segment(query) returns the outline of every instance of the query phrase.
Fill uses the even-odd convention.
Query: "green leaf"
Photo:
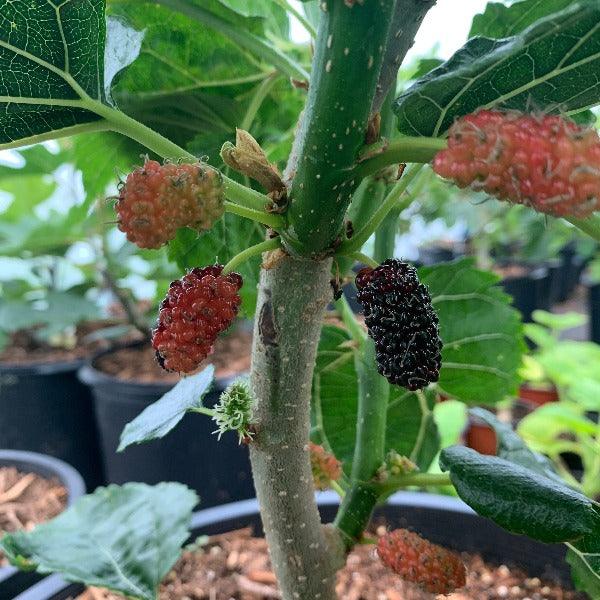
[[[569,548],[566,558],[567,562],[570,564],[572,577],[577,589],[586,592],[591,599],[600,598],[600,530],[593,535],[587,536],[578,542],[571,544],[567,544]]]
[[[13,564],[34,568],[41,573],[59,573],[67,580],[106,588],[143,600],[156,600],[159,584],[179,557],[182,545],[189,535],[191,512],[197,501],[197,495],[180,483],[162,483],[154,486],[138,483],[128,483],[122,486],[99,487],[94,493],[79,499],[75,504],[53,520],[38,526],[30,532],[20,531],[5,535],[0,542],[0,546]]]
[[[562,10],[573,4],[573,0],[525,0],[508,5],[496,2],[489,2],[483,13],[475,15],[470,32],[468,37],[481,36],[499,39],[514,36],[533,24],[538,20],[551,14]]]
[[[358,383],[354,357],[355,349],[347,332],[337,326],[325,325],[322,331],[313,381],[313,397],[312,410],[313,434],[316,441],[331,449],[337,458],[343,462],[345,471],[350,473],[355,444],[358,398]],[[396,386],[391,386],[388,408],[386,439],[386,450],[393,450],[412,459],[422,470],[426,470],[438,451],[439,443],[432,412],[433,398],[429,396],[426,410],[421,406],[418,396]]]
[[[0,20],[0,71],[3,75],[0,84],[0,145],[22,145],[32,139],[55,130],[68,128],[77,132],[77,126],[98,120],[98,116],[82,107],[81,98],[86,95],[97,100],[104,100],[104,45],[106,29],[104,14],[104,0],[89,0],[85,3],[70,0],[60,3],[54,3],[43,0],[15,0],[3,4]]]
[[[516,388],[518,381],[517,371],[521,363],[521,358],[524,347],[519,313],[509,305],[510,298],[497,287],[498,277],[494,274],[476,269],[472,260],[466,259],[457,262],[419,269],[422,282],[428,286],[434,306],[440,321],[440,332],[444,345],[442,353],[442,366],[438,387],[449,396],[470,404],[492,404],[501,400]]]
[[[211,386],[214,376],[214,367],[210,365],[198,373],[191,376],[182,378],[175,386],[158,400],[147,407],[132,421],[126,425],[121,435],[118,451],[122,451],[132,444],[138,444],[161,438],[171,431],[181,420],[187,412],[202,406],[202,399]]]
[[[481,408],[474,408],[469,411],[471,415],[483,421],[489,425],[495,430],[497,441],[497,455],[502,458],[531,470],[532,471],[563,484],[563,480],[557,475],[551,462],[545,457],[530,450],[520,436],[513,430],[511,426],[498,420],[491,412]]]
[[[499,40],[480,37],[473,38],[448,61],[419,80],[394,102],[394,111],[398,117],[398,129],[407,135],[442,136],[457,117],[471,113],[482,107],[495,107],[525,111],[535,109],[556,113],[574,113],[600,103],[600,81],[594,76],[600,68],[600,30],[597,25],[600,18],[600,6],[596,0],[582,0],[559,12],[537,21],[524,31],[513,37]]]
[[[478,513],[491,519],[504,528],[512,532],[526,535],[547,543],[571,541],[592,533],[600,526],[600,512],[595,503],[582,494],[562,484],[503,458],[481,455],[471,449],[460,446],[453,446],[442,451],[439,464],[443,470],[450,471],[450,478],[459,496]]]

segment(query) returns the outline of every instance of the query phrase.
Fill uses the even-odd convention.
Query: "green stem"
[[[337,300],[336,305],[342,319],[345,325],[352,337],[357,343],[361,344],[367,339],[367,333],[358,322],[344,295],[341,298]]]
[[[266,205],[271,203],[270,198],[257,191],[243,185],[234,180],[223,175],[224,193],[228,199],[247,208],[250,208],[259,211],[264,211]]]
[[[212,409],[205,407],[196,407],[194,408],[189,410],[189,412],[191,412],[205,415],[210,417],[214,417],[216,412]]]
[[[316,38],[316,30],[310,21],[299,11],[294,7],[286,0],[272,0],[277,4],[283,8],[296,18],[302,25],[310,35],[312,38]]]
[[[285,243],[297,253],[306,256],[319,256],[329,248],[339,235],[346,211],[354,191],[360,182],[351,171],[359,151],[363,145],[391,18],[395,4],[395,0],[368,0],[352,3],[335,0],[321,0],[321,13],[306,107],[299,125],[287,171],[288,175],[294,174],[289,195],[290,200],[287,213],[289,227],[282,233]]]
[[[347,256],[355,261],[374,268],[378,267],[379,263],[375,260],[367,255],[361,252],[354,252]]]
[[[283,220],[280,216],[262,211],[249,208],[227,201],[224,202],[226,211],[263,224],[276,230],[282,228],[284,224]]]
[[[346,494],[346,492],[337,481],[336,481],[331,480],[330,483],[331,489],[332,489],[341,497],[339,498],[344,498]]]
[[[418,487],[439,486],[452,485],[449,473],[415,473],[389,479],[378,485],[378,490],[381,495],[388,495],[404,488],[411,487]]]
[[[342,538],[348,550],[360,541],[369,522],[374,508],[377,503],[379,495],[378,491],[372,483],[361,483],[352,486],[346,493],[341,504],[335,519],[334,524],[340,533]]]
[[[389,398],[390,387],[386,379],[379,374],[376,367],[375,346],[372,338],[367,338],[360,349],[355,353],[355,364],[358,377],[359,390],[358,399],[357,429],[351,477],[352,484],[371,480],[385,461],[385,446],[387,415],[387,406]]]
[[[239,253],[230,260],[223,268],[223,274],[231,272],[240,264],[245,262],[254,256],[261,254],[266,251],[273,250],[281,246],[281,242],[279,236],[262,242],[252,246]]]
[[[442,138],[414,137],[401,137],[389,143],[385,150],[357,164],[352,170],[352,175],[359,178],[375,173],[388,166],[400,163],[429,163],[439,151],[447,147],[447,141]]]
[[[394,253],[396,235],[398,228],[399,215],[401,211],[394,207],[386,216],[375,233],[374,256],[375,260],[380,263],[389,258],[393,257]]]
[[[415,178],[424,165],[414,165],[402,177],[391,190],[380,206],[373,214],[369,220],[363,228],[351,238],[342,243],[338,249],[338,254],[350,254],[360,250],[364,244],[377,229],[391,209],[395,207],[400,197],[406,190],[408,186]]]
[[[565,219],[576,227],[596,240],[600,242],[600,215],[595,214],[585,219],[579,219],[572,217],[565,217]]]
[[[282,73],[294,79],[301,80],[309,80],[309,75],[300,65],[266,41],[243,28],[234,26],[210,11],[186,0],[154,0],[155,4],[159,4],[185,15],[221,33],[247,51],[275,67]]]
[[[279,75],[277,72],[273,77],[273,75],[262,81],[256,88],[248,107],[245,115],[239,127],[243,130],[249,131],[256,116],[261,106],[277,81]]]

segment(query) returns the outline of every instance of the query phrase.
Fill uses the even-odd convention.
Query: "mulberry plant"
[[[177,266],[181,278],[171,283],[160,308],[152,341],[160,365],[182,375],[181,395],[166,395],[124,434],[121,449],[144,423],[144,440],[164,434],[188,411],[214,417],[219,437],[233,432],[247,446],[271,560],[283,600],[334,600],[337,573],[354,544],[373,542],[368,530],[374,508],[399,489],[449,486],[478,513],[514,533],[566,544],[576,586],[599,598],[600,506],[565,483],[544,458],[532,452],[509,427],[481,409],[476,413],[497,430],[497,456],[484,456],[456,444],[442,449],[433,411],[441,395],[472,405],[498,403],[516,389],[523,345],[520,320],[494,274],[479,270],[471,259],[420,268],[394,253],[396,232],[418,212],[433,177],[444,178],[452,203],[451,183],[561,219],[600,241],[600,144],[590,109],[600,104],[597,82],[600,10],[597,0],[543,3],[532,0],[492,5],[474,19],[469,40],[448,62],[426,61],[418,65],[419,77],[407,84],[414,69],[398,73],[433,0],[325,0],[314,2],[206,0],[65,0],[14,0],[0,3],[0,148],[9,149],[70,136],[70,159],[82,172],[88,203],[104,194],[116,168],[129,174],[117,189],[116,224],[132,243]],[[448,593],[465,583],[464,567],[456,555],[402,529],[379,539],[378,556],[399,575],[433,593]],[[43,555],[42,544],[28,542],[37,532],[4,537],[0,544],[13,562],[31,569],[64,570],[70,578],[145,598],[155,598],[158,582],[129,555],[115,557],[120,579],[102,580],[109,569],[86,570]],[[250,382],[233,384],[214,409],[199,405],[196,383],[212,371],[203,368],[216,340],[240,313],[254,320]],[[322,524],[315,498],[315,483],[338,491],[341,502],[333,524]],[[305,46],[286,39],[290,12],[314,39]],[[342,290],[358,265],[357,296],[364,317],[354,314]],[[125,587],[123,574],[133,572],[145,585]],[[197,468],[204,457],[189,456],[190,468]]]

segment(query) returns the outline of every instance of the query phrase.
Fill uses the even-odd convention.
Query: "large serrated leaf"
[[[592,500],[562,483],[548,478],[536,472],[499,457],[482,455],[469,448],[454,446],[443,450],[440,456],[440,465],[443,470],[449,471],[451,480],[459,496],[470,506],[480,514],[491,519],[509,531],[526,535],[544,542],[562,542],[576,540],[597,531],[600,526],[600,512]]]
[[[164,437],[178,424],[188,411],[202,406],[202,398],[211,386],[214,375],[214,367],[210,365],[199,373],[182,379],[169,391],[158,400],[147,407],[132,421],[126,425],[121,435],[118,451],[122,451],[132,444],[138,444]]]
[[[114,485],[98,488],[95,492],[80,499],[71,507],[53,520],[38,526],[30,532],[20,531],[5,535],[0,542],[0,546],[13,564],[45,573],[57,572],[70,581],[105,587],[141,600],[156,600],[159,583],[171,568],[179,556],[182,546],[189,534],[191,512],[197,501],[197,495],[180,483],[163,483],[153,486],[137,483],[129,483],[120,487]]]
[[[70,128],[99,119],[96,115],[80,106],[81,91],[98,100],[104,98],[103,70],[105,33],[104,0],[90,0],[84,3],[71,0],[64,2],[50,2],[46,0],[3,0],[0,5],[0,144],[28,138],[57,129]]]
[[[596,0],[583,0],[570,5],[564,10],[537,21],[528,28],[514,37],[500,40],[480,37],[473,38],[448,61],[418,81],[395,101],[394,110],[398,117],[398,127],[401,132],[409,135],[442,136],[457,117],[473,112],[480,107],[525,110],[542,109],[546,112],[575,113],[600,103],[600,79],[596,76],[600,69],[600,6]]]
[[[343,461],[345,472],[350,472],[355,446],[358,399],[358,383],[355,362],[355,349],[346,330],[327,324],[322,330],[313,383],[313,398],[312,409],[315,440],[328,446],[338,458]],[[388,408],[386,439],[386,449],[395,451],[410,458],[423,470],[427,469],[440,447],[432,412],[432,398],[428,399],[426,408],[422,406],[417,395],[396,386],[391,386]]]
[[[421,280],[429,289],[435,310],[439,315],[441,336],[444,344],[442,355],[442,368],[438,385],[446,394],[470,404],[492,404],[501,400],[515,389],[518,382],[517,371],[521,363],[521,356],[524,348],[520,316],[509,304],[509,297],[496,286],[499,278],[492,273],[476,269],[472,260],[466,259],[456,262],[420,269]]]

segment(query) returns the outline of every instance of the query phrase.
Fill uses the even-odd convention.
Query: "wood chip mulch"
[[[14,467],[0,467],[0,538],[5,533],[23,529],[30,530],[37,524],[51,519],[63,511],[67,504],[67,489],[56,479],[47,479],[33,473],[22,473]],[[7,561],[0,551],[0,566],[5,566]]]
[[[252,537],[250,528],[208,538],[207,543],[198,548],[187,549],[172,571],[167,575],[160,589],[160,600],[267,600],[280,598],[269,562],[265,539]],[[518,569],[511,569],[505,565],[495,566],[486,564],[480,557],[464,554],[463,558],[467,567],[468,575],[466,587],[445,598],[453,600],[584,600],[586,596],[562,588],[554,582],[531,578]],[[337,593],[340,600],[429,600],[436,598],[403,581],[381,564],[376,555],[374,545],[357,547],[348,557],[346,566],[338,575]],[[123,600],[122,596],[96,588],[89,588],[75,600]]]

